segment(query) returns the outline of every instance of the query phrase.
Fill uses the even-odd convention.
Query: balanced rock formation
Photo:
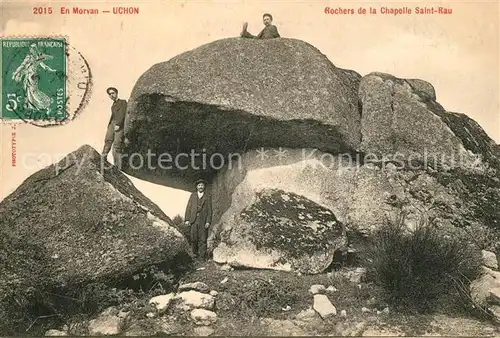
[[[248,205],[233,219],[232,227],[225,229],[221,234],[222,242],[214,251],[214,261],[218,263],[227,263],[234,266],[239,266],[266,269],[291,270],[312,274],[322,272],[332,263],[335,252],[344,249],[347,244],[347,238],[342,224],[338,221],[330,210],[322,207],[302,196],[275,189],[264,189],[258,193],[255,200],[247,200]]]
[[[146,160],[148,149],[153,155],[154,168],[141,167],[138,157],[125,163],[124,170],[132,175],[152,182],[189,190],[196,173],[193,167],[205,172],[209,176],[215,173],[217,169],[230,161],[231,155],[260,147],[317,148],[332,152],[346,152],[356,148],[361,142],[361,125],[357,94],[360,75],[352,71],[337,68],[316,48],[300,40],[280,39],[261,41],[246,39],[231,38],[213,42],[181,54],[166,62],[156,64],[139,78],[130,97],[125,132],[128,144],[124,151],[128,154],[142,154]],[[197,155],[194,159],[194,167],[188,155],[192,152]],[[161,167],[156,161],[164,153]]]
[[[0,274],[10,278],[0,278],[0,297],[7,304],[14,304],[13,295],[20,294],[27,298],[39,292],[64,289],[71,286],[75,287],[94,282],[120,282],[147,267],[157,264],[168,264],[175,260],[178,265],[182,259],[189,260],[190,251],[186,240],[171,224],[170,219],[154,204],[134,187],[128,178],[115,167],[106,162],[102,164],[100,154],[89,146],[83,146],[59,162],[37,172],[24,181],[17,189],[0,203],[0,213],[2,217],[2,226],[0,230]]]
[[[214,214],[210,237],[210,244],[217,259],[248,265],[237,252],[245,252],[250,237],[239,238],[254,228],[265,229],[265,221],[249,222],[241,214],[269,191],[275,189],[300,196],[332,213],[338,221],[354,232],[368,233],[404,211],[407,226],[415,227],[423,217],[430,217],[450,232],[458,228],[471,234],[487,233],[490,241],[486,248],[494,251],[500,242],[500,201],[499,148],[476,122],[464,115],[447,111],[439,104],[432,84],[419,79],[400,79],[388,74],[372,73],[362,77],[355,72],[336,67],[314,47],[302,41],[291,39],[256,40],[235,38],[216,41],[179,55],[166,62],[154,65],[136,83],[129,104],[125,132],[127,141],[124,171],[139,178],[172,187],[191,190],[193,180],[202,175],[210,181]],[[282,206],[268,213],[268,219],[278,220],[284,210]],[[276,257],[260,248],[250,250],[258,257]],[[140,158],[152,158],[154,166],[137,164]],[[295,263],[281,260],[277,266],[287,269]]]

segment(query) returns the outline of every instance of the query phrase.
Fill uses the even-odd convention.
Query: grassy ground
[[[218,292],[216,300],[216,310],[219,321],[213,326],[216,336],[235,335],[359,335],[369,329],[378,331],[386,329],[386,334],[395,331],[408,336],[430,334],[457,335],[491,335],[494,330],[494,325],[488,322],[464,317],[464,315],[456,312],[424,315],[413,315],[398,313],[390,309],[389,314],[383,313],[377,314],[377,309],[382,310],[388,305],[381,300],[381,290],[372,284],[363,283],[357,284],[349,281],[345,276],[345,268],[329,274],[311,275],[299,275],[286,272],[263,270],[245,270],[221,271],[214,262],[208,262],[202,266],[203,270],[197,270],[185,276],[182,281],[187,282],[202,281]],[[317,318],[304,321],[296,319],[296,315],[313,306],[313,297],[309,290],[310,286],[315,284],[331,285],[337,288],[337,292],[326,292],[327,296],[337,309],[337,316],[324,320]],[[341,310],[346,310],[347,316],[343,318],[339,315]],[[362,307],[368,308],[372,312],[363,312]],[[193,331],[187,330],[186,335]],[[288,311],[282,310],[291,307]]]
[[[223,271],[220,266],[212,262],[206,262],[184,276],[180,282],[184,283],[200,281],[205,283],[213,290],[217,291],[215,309],[218,319],[211,327],[214,336],[295,336],[318,335],[350,336],[369,335],[402,335],[409,336],[432,335],[484,336],[499,335],[500,331],[490,322],[459,313],[454,309],[446,312],[423,315],[411,315],[396,311],[389,305],[383,302],[381,290],[371,283],[353,283],[346,278],[347,267],[333,272],[316,275],[298,275],[294,273],[265,270],[243,270]],[[191,336],[199,334],[199,328],[190,319],[190,312],[178,310],[179,301],[173,301],[164,315],[148,318],[147,314],[155,311],[153,306],[148,303],[151,296],[159,294],[159,290],[150,290],[149,292],[139,293],[126,297],[128,301],[117,304],[117,310],[129,311],[129,316],[121,322],[120,335],[164,335]],[[337,315],[325,320],[321,319],[313,310],[308,316],[303,316],[304,311],[313,307],[313,297],[309,290],[313,284],[321,284],[326,287],[333,286],[338,290],[325,293],[337,309]],[[380,311],[389,306],[389,313],[376,313]],[[342,310],[346,311],[346,316],[340,316]],[[370,312],[362,311],[362,308],[369,308]],[[86,335],[84,330],[76,333]]]

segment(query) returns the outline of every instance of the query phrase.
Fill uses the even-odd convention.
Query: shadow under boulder
[[[133,176],[155,183],[181,189],[188,190],[194,178],[203,173],[209,181],[222,166],[231,163],[231,155],[262,147],[315,148],[334,153],[354,151],[361,142],[361,119],[357,91],[361,76],[354,71],[341,69],[332,64],[325,55],[308,43],[294,39],[257,40],[230,38],[212,42],[181,54],[168,61],[154,65],[138,79],[131,94],[125,126],[126,145],[124,151],[126,158],[123,170]],[[151,158],[153,165],[146,165],[146,158]],[[163,156],[163,164],[159,165],[159,156]]]

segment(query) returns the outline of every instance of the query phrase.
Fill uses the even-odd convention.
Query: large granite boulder
[[[394,213],[395,207],[391,205],[392,201],[403,199],[414,190],[423,189],[431,190],[434,199],[451,203],[457,199],[426,170],[406,171],[399,170],[392,165],[382,166],[371,164],[361,164],[354,158],[321,152],[316,149],[282,149],[286,155],[285,159],[273,155],[273,149],[268,149],[270,157],[263,159],[258,151],[251,151],[242,156],[240,165],[236,168],[221,171],[212,184],[215,217],[221,219],[219,227],[230,225],[233,217],[239,213],[260,191],[267,189],[279,189],[300,195],[331,210],[339,221],[357,229],[361,232],[368,233],[375,229]],[[415,213],[423,202],[418,202],[416,198],[413,202]],[[226,199],[229,203],[223,204]]]
[[[396,220],[404,214],[404,223],[410,228],[415,228],[423,218],[434,219],[444,230],[454,232],[458,229],[480,244],[493,250],[500,249],[500,237],[497,230],[500,223],[500,180],[487,172],[470,172],[458,169],[441,172],[431,169],[408,170],[399,168],[392,163],[361,163],[355,159],[344,156],[323,153],[315,149],[283,149],[284,157],[272,156],[273,150],[267,149],[269,156],[264,158],[261,151],[251,151],[242,156],[240,165],[236,168],[221,171],[212,184],[216,218],[221,220],[211,229],[210,247],[215,247],[214,258],[220,247],[232,246],[233,240],[226,235],[241,225],[259,227],[258,222],[249,223],[241,221],[241,214],[258,199],[259,194],[270,189],[277,189],[301,196],[329,210],[352,233],[368,236],[388,220]],[[279,217],[283,210],[277,207],[272,210],[275,217]]]
[[[213,42],[181,54],[168,61],[154,65],[138,79],[130,97],[125,132],[128,145],[124,148],[127,156],[123,169],[129,174],[153,182],[188,190],[200,171],[209,178],[223,165],[228,164],[230,155],[261,147],[317,148],[335,153],[353,151],[361,142],[361,125],[357,94],[360,75],[353,71],[337,68],[316,48],[300,40],[289,39],[258,40],[231,38]],[[153,165],[145,165],[149,150]],[[158,157],[163,153],[162,166],[158,165]],[[140,157],[144,158],[144,164],[140,164]]]
[[[7,304],[16,304],[14,297],[18,301],[45,292],[80,286],[96,282],[103,283],[110,282],[117,283],[152,265],[179,265],[190,260],[190,253],[187,241],[171,224],[170,219],[153,203],[135,188],[126,176],[107,162],[101,163],[101,155],[89,146],[83,146],[59,162],[37,172],[24,181],[17,189],[0,203],[0,213],[2,217],[0,233],[0,298]]]
[[[281,190],[275,189],[264,189],[258,193],[256,197],[245,201],[247,205],[241,212],[232,219],[232,226],[221,233],[222,242],[214,251],[214,261],[220,263],[227,263],[233,266],[292,271],[313,274],[323,272],[332,262],[336,251],[345,249],[347,245],[347,239],[345,229],[332,212],[302,196]]]
[[[375,72],[367,75],[361,79],[359,89],[359,96],[362,106],[362,143],[360,148],[363,152],[372,154],[377,157],[392,160],[396,162],[404,162],[440,168],[444,165],[450,167],[472,168],[488,162],[498,168],[500,153],[495,143],[476,122],[463,114],[448,112],[436,101],[436,95],[432,85],[422,80],[397,78],[389,74]]]
[[[354,225],[361,231],[368,231],[381,223],[390,207],[386,205],[385,201],[388,196],[402,190],[398,185],[391,185],[385,174],[375,166],[359,165],[339,156],[321,152],[316,149],[282,149],[284,157],[278,157],[273,149],[265,148],[266,157],[261,156],[261,151],[249,151],[243,155],[238,166],[221,171],[212,183],[214,218],[221,221],[210,230],[216,233],[232,228],[235,218],[263,191],[270,189],[277,189],[302,196],[319,205],[326,207],[341,223]],[[275,215],[280,215],[278,210]]]

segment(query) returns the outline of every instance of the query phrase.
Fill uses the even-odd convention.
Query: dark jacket
[[[124,122],[127,110],[127,100],[117,99],[117,100],[113,102],[111,109],[112,113],[108,125],[112,123],[115,125],[118,125],[123,130]]]
[[[280,36],[278,32],[277,27],[273,25],[269,25],[264,28],[257,36],[254,36],[246,31],[243,33],[242,37],[246,38],[267,39],[280,38]]]
[[[195,221],[199,224],[211,223],[212,219],[212,203],[211,196],[205,191],[201,199],[198,198],[197,192],[192,193],[189,199],[185,215],[185,221],[189,221],[192,225]]]

